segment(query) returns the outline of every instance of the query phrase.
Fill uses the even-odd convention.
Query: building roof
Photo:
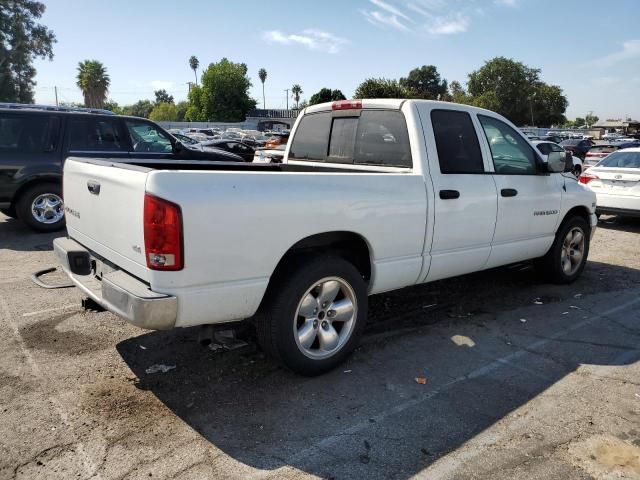
[[[592,125],[592,128],[625,128],[630,126],[630,124],[638,124],[639,122],[635,120],[624,121],[621,119],[616,120],[606,120],[598,121],[596,124]]]

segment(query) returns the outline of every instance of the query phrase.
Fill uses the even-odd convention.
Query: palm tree
[[[266,105],[264,89],[264,84],[266,80],[267,76],[267,71],[263,68],[261,68],[258,73],[260,79],[262,83],[263,95],[263,108],[266,109]]]
[[[190,68],[194,71],[195,81],[196,86],[198,84],[197,79],[197,70],[199,66],[199,61],[196,56],[192,55],[189,59],[189,64]]]
[[[292,94],[292,98],[295,100],[296,104],[296,109],[298,109],[299,99],[300,101],[300,96],[303,92],[303,91],[300,85],[296,84],[294,84],[291,89]]]
[[[110,78],[103,64],[96,60],[86,60],[78,63],[77,85],[83,93],[85,106],[89,108],[103,108],[105,103],[110,82]]]

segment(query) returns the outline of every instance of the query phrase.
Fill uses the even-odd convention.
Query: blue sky
[[[192,54],[198,56],[202,67],[223,57],[247,64],[254,85],[251,94],[262,103],[261,85],[256,72],[263,67],[269,72],[265,87],[267,108],[285,108],[285,89],[296,83],[302,85],[304,99],[323,87],[340,88],[349,98],[362,80],[369,77],[399,78],[423,63],[436,65],[444,79],[466,82],[468,74],[493,56],[507,56],[541,69],[542,80],[562,87],[569,101],[567,117],[583,116],[590,110],[601,118],[640,117],[640,0],[618,0],[614,2],[579,0],[280,0],[276,2],[245,0],[228,1],[98,0],[45,0],[47,9],[41,21],[55,32],[54,61],[37,60],[36,100],[41,103],[53,103],[55,85],[61,101],[81,101],[81,94],[75,85],[76,63],[87,58],[103,61],[112,79],[109,97],[124,105],[153,96],[154,89],[165,88],[178,100],[187,98],[187,82],[195,79],[187,61]]]

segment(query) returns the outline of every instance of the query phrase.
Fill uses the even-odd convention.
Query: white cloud
[[[634,59],[640,57],[640,39],[635,39],[623,42],[621,49],[608,55],[599,58],[592,61],[591,64],[602,67],[610,66],[625,60]]]
[[[436,17],[432,23],[428,28],[429,33],[436,35],[448,35],[466,32],[470,23],[469,17],[459,14],[454,17],[447,18],[441,17]]]
[[[393,16],[402,18],[408,21],[411,21],[409,17],[397,8],[381,0],[370,0],[371,3],[385,11],[389,12]]]
[[[151,86],[156,90],[164,89],[167,90],[173,89],[172,88],[174,84],[170,81],[157,80],[155,80],[151,82]]]
[[[497,5],[509,7],[515,7],[517,4],[517,0],[494,0],[494,3]]]
[[[263,33],[263,38],[270,43],[277,43],[285,45],[301,45],[313,50],[321,51],[333,54],[338,53],[345,44],[349,43],[348,40],[338,37],[328,32],[315,29],[304,29],[301,33],[293,34],[286,34],[278,30],[267,31]]]
[[[368,22],[375,26],[384,28],[385,27],[390,27],[398,30],[405,31],[410,31],[411,29],[406,25],[395,15],[388,15],[382,12],[378,11],[369,11],[363,10],[360,12],[364,15]]]

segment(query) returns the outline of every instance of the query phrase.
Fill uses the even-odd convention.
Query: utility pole
[[[187,83],[189,89],[189,93],[190,93],[192,88],[193,82],[190,81],[188,82]]]
[[[288,104],[288,95],[289,89],[285,89],[286,95],[286,107],[287,111],[289,109]]]
[[[54,86],[55,97],[56,107],[60,106],[59,105],[58,101],[57,86]]]

